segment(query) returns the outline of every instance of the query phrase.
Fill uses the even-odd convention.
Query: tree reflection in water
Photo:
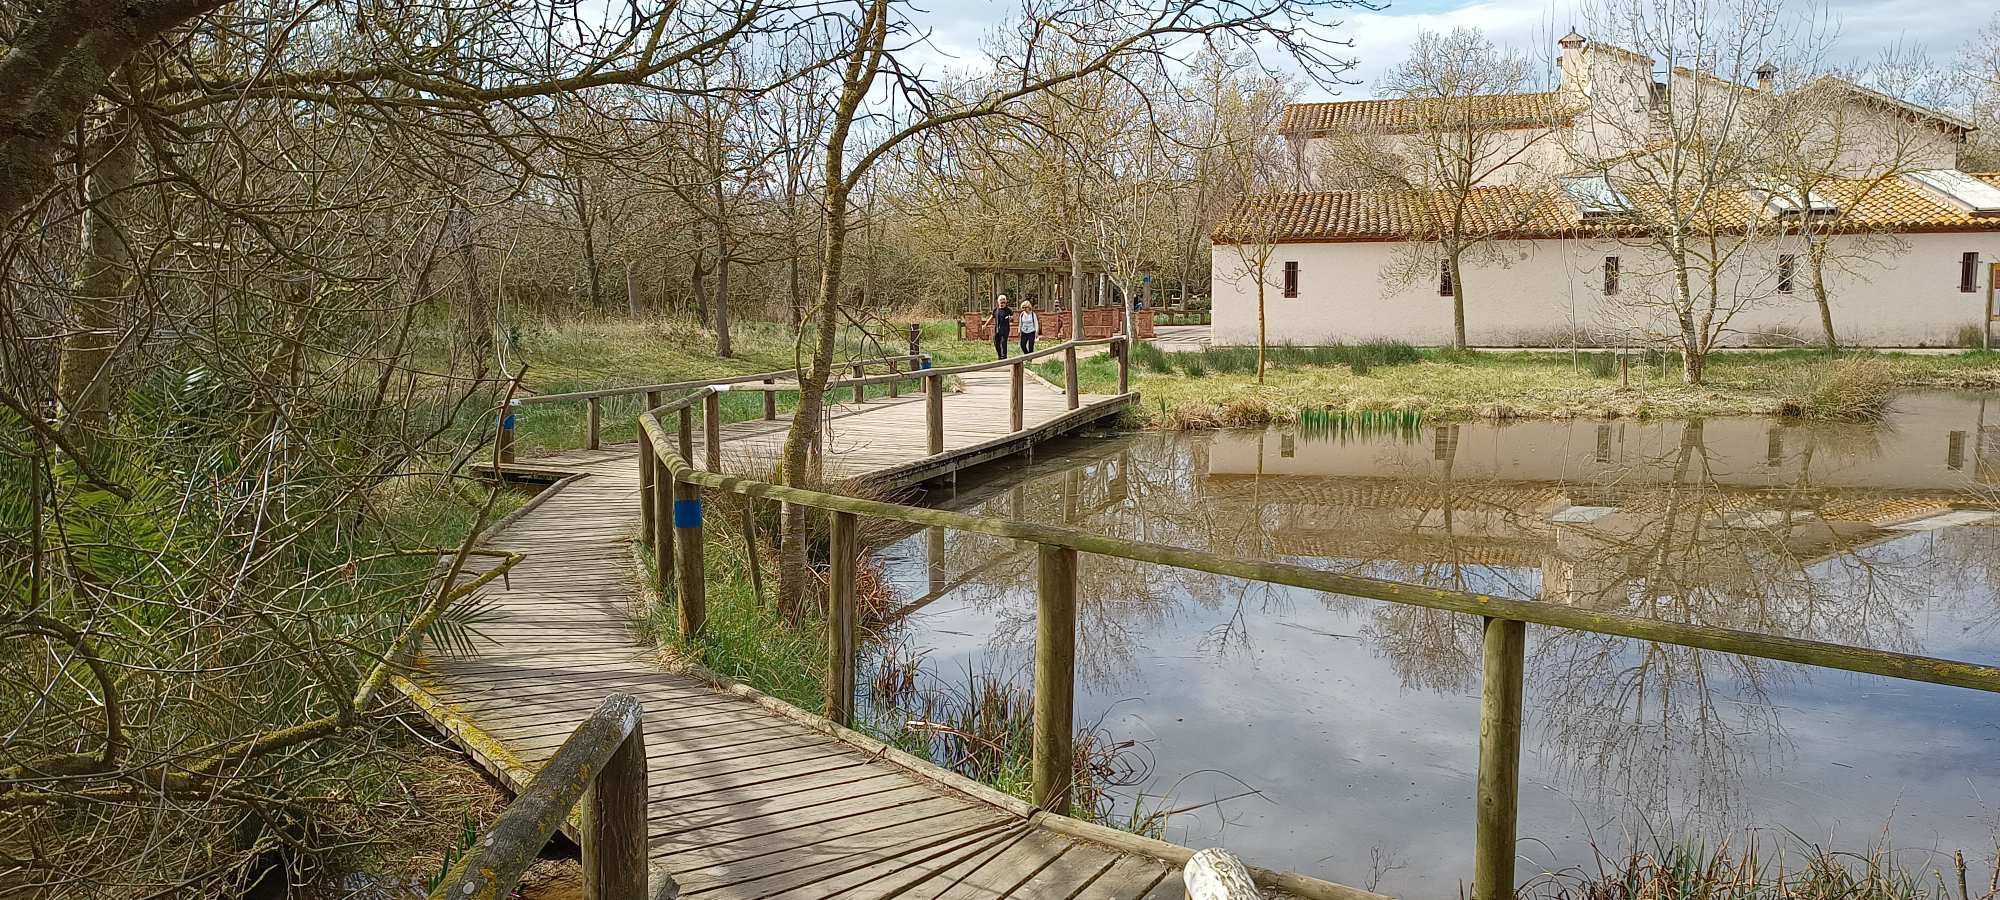
[[[2000,472],[2000,449],[1980,398],[1920,397],[1890,426],[1809,426],[1757,419],[1674,422],[1579,422],[1442,425],[1411,433],[1318,440],[1277,431],[1142,435],[1077,444],[1073,454],[994,473],[939,504],[1254,559],[1272,559],[1426,585],[1581,606],[1620,614],[1915,652],[1978,657],[2000,620],[2000,519],[1982,519]],[[1796,666],[1568,630],[1533,629],[1529,650],[1530,738],[1545,782],[1599,822],[1649,810],[1678,810],[1677,827],[1718,828],[1745,821],[1744,779],[1782,774],[1795,758],[1783,695],[1806,689],[1815,674]],[[1214,659],[1256,658],[1260,629],[1294,626],[1295,604],[1314,604],[1364,621],[1358,637],[1408,691],[1461,695],[1477,689],[1481,623],[1470,617],[1085,555],[1082,566],[1078,677],[1099,695],[1172,691],[1173,685],[1147,684],[1142,662],[1191,648],[1153,645],[1184,621],[1205,623],[1192,651]],[[991,627],[978,636],[984,653],[1026,661],[1034,636],[1033,549],[978,535],[951,534],[891,549],[928,568],[933,591],[959,573],[987,568],[950,597]],[[926,640],[919,618],[906,639]]]

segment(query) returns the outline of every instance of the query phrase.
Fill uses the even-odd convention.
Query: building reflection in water
[[[1140,435],[1075,444],[1069,453],[990,473],[935,503],[1155,542],[1637,616],[1992,662],[2000,571],[2000,428],[1980,396],[1925,395],[1905,398],[1892,421],[1878,426],[1792,424],[1767,420],[1463,423],[1381,435],[1320,438],[1283,431]],[[1356,883],[1382,877],[1382,848],[1431,848],[1382,884],[1410,893],[1448,892],[1468,862],[1480,623],[1451,613],[1308,592],[1099,557],[1084,559],[1079,670],[1097,711],[1152,738],[1161,776],[1212,770],[1245,780],[1279,799],[1192,816],[1189,840],[1217,839],[1265,861]],[[1531,631],[1528,794],[1545,802],[1523,814],[1524,855],[1542,865],[1586,864],[1586,842],[1633,829],[1711,830],[1780,825],[1820,839],[1831,828],[1865,843],[1907,802],[1939,810],[1898,833],[1902,846],[1990,847],[1991,812],[1977,802],[1948,823],[1967,786],[1999,797],[2000,703],[1986,697],[1579,632]],[[933,664],[1019,670],[1033,642],[1032,550],[998,539],[933,531],[882,552],[897,582],[936,601],[898,626],[893,639],[933,652]],[[1930,745],[1884,735],[1863,754],[1924,772],[1856,772],[1829,750],[1828,727],[1897,718],[1921,708]],[[1243,719],[1309,756],[1274,760],[1190,718]],[[1406,735],[1390,759],[1349,758],[1373,731]],[[1327,811],[1356,805],[1392,808],[1361,826],[1329,824]]]

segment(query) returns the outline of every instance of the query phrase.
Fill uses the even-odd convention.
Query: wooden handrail
[[[797,368],[768,372],[644,385],[624,386],[554,394],[540,394],[514,398],[512,403],[518,406],[563,401],[570,401],[645,393],[683,390],[721,384],[734,384],[782,378],[796,374]],[[910,354],[899,354],[891,356],[878,357],[844,363],[848,365],[885,366],[892,362],[907,362]]]
[[[697,493],[704,488],[828,511],[836,517],[838,531],[851,535],[857,516],[1001,537],[1037,544],[1040,552],[1031,800],[1047,811],[1067,810],[1074,759],[1068,736],[1072,723],[1077,554],[1087,553],[1311,590],[1478,616],[1483,620],[1481,716],[1472,897],[1476,900],[1511,900],[1514,894],[1526,625],[1555,627],[1926,683],[2000,693],[2000,666],[1694,624],[1685,624],[1342,574],[1294,564],[1231,557],[1048,525],[856,498],[697,469],[673,447],[656,411],[640,416],[641,437],[677,492]],[[835,677],[829,678],[828,707],[838,713],[852,709],[851,685],[834,685],[852,671],[852,660],[834,663]],[[683,569],[679,577],[683,597],[700,598],[704,574]],[[1254,870],[1260,885],[1292,889],[1297,876]],[[852,635],[830,634],[829,649],[852,654]],[[835,565],[850,565],[857,554],[843,548]],[[1325,896],[1356,896],[1354,888],[1329,889]],[[848,629],[846,616],[836,614],[830,627]],[[938,369],[925,372],[935,387]],[[931,452],[942,450],[934,436]]]
[[[659,883],[648,887],[648,765],[644,747],[642,706],[635,696],[622,692],[609,694],[578,726],[481,839],[459,859],[430,894],[430,900],[496,900],[511,896],[520,879],[580,801],[583,805],[581,836],[585,896],[607,900],[640,900],[678,895],[671,878],[663,872],[657,876]]]

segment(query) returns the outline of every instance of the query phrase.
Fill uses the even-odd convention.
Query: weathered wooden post
[[[705,393],[703,401],[704,431],[706,470],[718,473],[722,472],[721,457],[722,447],[720,433],[721,418],[719,392],[712,388]]]
[[[501,407],[497,417],[496,446],[498,463],[512,463],[515,457],[514,450],[514,431],[516,422],[513,405]]]
[[[915,372],[923,368],[920,345],[921,341],[921,325],[917,323],[911,323],[908,327],[908,360],[910,371]],[[925,383],[920,380],[919,385],[921,391]]]
[[[650,412],[660,407],[662,395],[660,391],[654,390],[650,390],[645,393],[646,408],[643,412]]]
[[[1024,427],[1024,398],[1025,362],[1017,361],[1010,368],[1010,431],[1019,433]]]
[[[1475,900],[1511,900],[1515,895],[1515,870],[1521,718],[1524,683],[1525,622],[1488,617],[1484,619],[1480,739],[1477,781],[1474,874],[1472,895]]]
[[[587,787],[581,804],[582,816],[581,865],[584,883],[583,896],[595,900],[639,900],[648,896],[648,763],[645,750],[643,725],[637,699],[633,699],[630,730]]]
[[[586,400],[587,408],[588,448],[592,450],[601,449],[601,402],[599,397],[591,397]]]
[[[852,387],[853,402],[857,404],[864,403],[866,399],[865,392],[865,386],[857,383]],[[862,379],[865,375],[865,365],[857,364],[851,367],[852,376],[856,379]]]
[[[852,727],[854,714],[856,666],[854,634],[856,571],[859,562],[857,524],[855,514],[835,511],[831,514],[829,546],[830,580],[827,615],[829,667],[826,689],[827,717],[838,724]]]
[[[941,454],[944,450],[944,429],[941,375],[925,374],[926,392],[927,452],[932,455]]]
[[[1074,661],[1076,614],[1077,552],[1072,548],[1045,545],[1039,546],[1037,636],[1034,675],[1031,799],[1040,808],[1063,815],[1070,813],[1073,771]]]
[[[1065,389],[1067,404],[1067,408],[1073,410],[1078,408],[1080,404],[1078,384],[1077,356],[1074,338],[1064,349],[1065,373]]]
[[[776,380],[767,378],[762,381],[766,388],[763,392],[763,419],[768,420],[775,420],[777,407],[776,392],[773,388]]]
[[[705,589],[703,509],[699,486],[691,482],[673,479],[673,508],[678,625],[683,638],[691,642],[697,641],[703,634],[705,623]]]
[[[692,424],[692,406],[684,404],[679,410],[678,421],[678,451],[683,462],[689,465],[693,465]]]
[[[1129,392],[1129,369],[1132,340],[1129,333],[1112,344],[1113,351],[1116,355],[1118,370],[1118,393],[1122,395]]]
[[[653,473],[654,467],[651,441],[642,426],[639,433],[638,450],[639,464],[638,471],[642,518],[642,527],[640,531],[640,539],[643,546],[652,546],[655,517],[655,499],[653,491]]]
[[[672,505],[673,481],[668,465],[656,451],[652,456],[655,516],[652,526],[652,543],[658,590],[663,598],[669,593],[674,582],[675,554]]]

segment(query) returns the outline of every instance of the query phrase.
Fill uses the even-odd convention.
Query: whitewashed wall
[[[1577,332],[1636,343],[1671,329],[1647,298],[1666,287],[1664,265],[1644,248],[1602,240],[1507,241],[1494,245],[1507,264],[1469,263],[1465,270],[1468,340],[1480,346],[1549,345]],[[1452,299],[1439,295],[1435,276],[1401,286],[1384,277],[1403,245],[1387,242],[1279,244],[1269,262],[1266,290],[1268,341],[1275,344],[1317,345],[1389,338],[1419,345],[1449,344],[1452,332]],[[1834,322],[1841,341],[1852,345],[1902,347],[1949,346],[1960,327],[1979,324],[1986,306],[1986,263],[2000,261],[2000,232],[1904,235],[1901,250],[1871,255],[1880,262],[1832,275]],[[1792,295],[1775,294],[1776,242],[1761,242],[1739,254],[1743,266],[1730,273],[1730,290],[1750,299],[1724,342],[1734,344],[1781,342],[1790,335],[1814,342],[1821,330],[1803,257]],[[1257,340],[1256,284],[1232,245],[1213,246],[1213,339],[1216,344],[1251,344]],[[1977,291],[1959,292],[1960,254],[1969,250],[1982,254]],[[1602,263],[1608,254],[1621,257],[1621,292],[1616,298],[1602,296]],[[1300,263],[1300,297],[1286,300],[1279,287],[1287,260]]]

